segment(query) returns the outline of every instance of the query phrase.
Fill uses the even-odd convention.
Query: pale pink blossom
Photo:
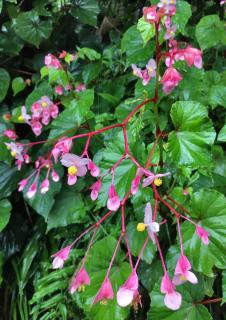
[[[59,156],[69,152],[71,148],[72,144],[72,139],[63,137],[57,142],[52,150],[52,154],[54,158],[55,163],[57,163],[58,159]]]
[[[117,194],[115,188],[113,184],[111,184],[108,192],[108,197],[107,206],[109,210],[113,211],[117,211],[119,209],[120,205],[120,199]]]
[[[31,120],[30,123],[32,130],[36,136],[39,136],[41,133],[42,129],[42,125],[39,121],[33,120]]]
[[[93,177],[97,177],[99,175],[100,171],[99,169],[92,160],[90,160],[87,166],[89,171],[90,171],[90,173]]]
[[[71,246],[66,246],[68,247],[63,248],[59,251],[51,256],[52,257],[54,258],[52,264],[52,268],[55,269],[59,269],[63,268],[64,263],[68,258],[71,248]]]
[[[101,286],[93,302],[93,304],[95,304],[100,301],[112,300],[114,298],[114,294],[111,283],[108,277],[106,277]]]
[[[125,307],[131,304],[136,297],[138,293],[138,278],[137,274],[135,270],[133,270],[131,274],[124,284],[120,287],[117,293],[117,302],[121,307]]]
[[[82,83],[80,84],[75,87],[75,91],[78,92],[85,91],[86,89],[86,88],[85,84]]]
[[[148,234],[153,243],[155,244],[155,234],[160,231],[159,230],[160,228],[158,223],[157,222],[153,222],[152,217],[152,211],[151,204],[149,203],[147,203],[145,208],[144,223],[147,228]]]
[[[45,64],[47,67],[51,67],[55,69],[57,69],[61,68],[61,66],[60,62],[54,55],[50,54],[49,54],[47,55],[46,55],[44,60]]]
[[[70,284],[69,288],[69,292],[72,294],[78,290],[76,289],[79,289],[86,285],[90,285],[90,278],[84,267],[82,267],[73,277]]]
[[[131,187],[131,192],[133,195],[137,193],[140,182],[143,174],[143,170],[139,168],[138,167],[136,174],[136,175],[132,182]]]
[[[174,274],[173,280],[173,284],[178,285],[179,285],[187,281],[192,282],[190,283],[194,284],[198,283],[198,280],[194,273],[190,271],[191,269],[191,265],[188,259],[185,255],[181,255],[177,263]]]
[[[22,118],[20,119],[24,121],[28,124],[30,124],[30,122],[31,116],[28,114],[25,106],[22,106],[21,109],[21,116],[18,118]]]
[[[184,59],[187,63],[190,68],[193,65],[197,68],[199,69],[202,68],[202,52],[199,50],[195,48],[194,48],[189,45],[187,48],[183,49],[183,53]]]
[[[173,25],[168,27],[166,32],[164,36],[164,39],[167,40],[174,38],[176,29],[176,25]]]
[[[143,13],[145,20],[151,23],[156,22],[158,19],[157,10],[157,6],[153,6],[149,7],[144,7],[143,9]]]
[[[175,15],[176,11],[176,0],[160,0],[158,4],[156,5],[161,9],[163,9],[166,15],[171,15],[169,16]]]
[[[49,181],[47,177],[41,184],[40,189],[41,187],[41,194],[44,194],[49,191]]]
[[[53,169],[52,170],[51,175],[52,179],[54,182],[58,182],[59,180],[59,176],[57,172]]]
[[[171,175],[171,174],[172,173],[168,172],[161,174],[154,174],[151,172],[147,170],[146,169],[145,173],[148,177],[143,180],[142,188],[143,186],[143,188],[148,186],[152,184],[154,180],[159,178]]]
[[[12,140],[16,140],[17,138],[17,136],[15,130],[9,129],[3,131],[3,135],[7,137]]]
[[[165,94],[169,94],[179,83],[182,79],[182,77],[178,71],[174,68],[172,67],[168,67],[170,68],[167,68],[160,82],[163,84],[163,91]]]
[[[171,281],[169,277],[168,273],[165,273],[162,279],[161,284],[161,293],[165,294],[164,302],[167,307],[172,310],[177,310],[180,308],[181,302],[182,301],[181,294],[175,291],[175,286]]]
[[[55,93],[59,95],[62,95],[63,93],[63,87],[59,85],[55,87]]]
[[[203,244],[208,245],[209,243],[209,237],[208,239],[209,233],[201,227],[197,225],[196,226],[196,232],[199,238],[202,240]]]
[[[92,200],[94,201],[98,198],[99,192],[101,188],[102,182],[101,184],[101,180],[96,181],[90,188],[91,190],[91,195],[90,195]]]
[[[12,142],[8,143],[5,143],[6,147],[11,151],[11,155],[17,160],[21,161],[22,163],[24,160],[24,149],[22,145]]]
[[[35,180],[30,186],[26,194],[29,199],[33,198],[35,195],[37,191],[37,184]]]

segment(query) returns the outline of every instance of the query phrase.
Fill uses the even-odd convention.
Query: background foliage
[[[225,195],[226,175],[225,156],[226,128],[225,124],[226,92],[226,71],[224,66],[226,35],[223,20],[224,11],[217,1],[192,0],[188,1],[178,1],[178,15],[174,18],[178,28],[178,36],[181,41],[187,41],[203,50],[204,69],[186,68],[184,62],[178,62],[178,69],[186,74],[177,89],[167,98],[160,92],[160,115],[161,129],[170,133],[164,144],[166,164],[174,177],[161,188],[189,209],[192,214],[212,235],[210,248],[202,247],[193,236],[194,228],[185,222],[183,228],[185,251],[191,259],[200,280],[199,286],[192,287],[187,284],[182,290],[185,297],[181,310],[174,312],[165,309],[159,292],[160,266],[155,250],[151,245],[145,252],[139,270],[143,307],[137,311],[117,307],[115,300],[106,306],[90,307],[90,302],[103,280],[120,229],[119,222],[115,216],[101,228],[92,251],[93,260],[87,262],[87,269],[91,272],[94,285],[81,294],[71,295],[67,292],[68,282],[84,253],[89,237],[85,237],[74,250],[73,257],[63,270],[51,271],[50,255],[58,249],[60,241],[65,245],[101,214],[106,202],[106,192],[110,183],[106,178],[97,205],[91,203],[87,189],[91,181],[81,181],[74,187],[66,187],[66,183],[54,185],[45,196],[38,195],[30,201],[16,190],[18,181],[25,175],[24,171],[19,172],[12,164],[12,159],[4,144],[8,139],[0,135],[0,281],[1,288],[0,319],[5,320],[89,319],[96,320],[105,318],[110,320],[137,319],[204,319],[224,319],[223,307],[220,303],[203,305],[198,302],[212,297],[225,297],[226,284],[225,267],[225,234],[226,204]],[[0,71],[1,131],[14,126],[19,137],[25,140],[35,140],[28,127],[16,120],[20,108],[25,102],[28,107],[42,95],[54,96],[53,83],[66,83],[65,73],[47,74],[43,66],[44,56],[49,52],[56,54],[64,50],[79,53],[79,62],[70,64],[71,81],[84,82],[89,89],[82,94],[78,104],[72,105],[70,94],[65,96],[63,102],[65,109],[57,119],[43,133],[41,138],[55,138],[67,130],[75,130],[84,122],[95,128],[122,120],[144,96],[153,96],[154,86],[152,80],[146,88],[133,76],[129,67],[133,63],[144,65],[154,50],[152,38],[155,32],[150,29],[147,33],[141,18],[143,6],[150,5],[150,1],[72,0],[41,0],[33,1],[1,0]],[[155,129],[152,111],[148,107],[131,122],[129,140],[134,154],[142,164],[150,149]],[[116,129],[91,144],[96,163],[104,170],[113,164],[121,155],[123,143],[121,134]],[[144,188],[133,198],[127,214],[129,239],[133,255],[137,257],[145,236],[135,231],[136,223],[143,220],[144,203],[150,199]],[[178,253],[177,240],[175,236],[175,226],[169,221],[160,237],[164,245],[168,266],[173,269]],[[135,173],[135,167],[126,160],[116,171],[116,188],[120,197],[128,189]],[[124,258],[122,246],[111,274],[116,289],[129,274],[129,267]],[[45,150],[46,146],[33,148],[34,159]],[[14,115],[10,124],[4,117],[8,112]],[[74,147],[76,154],[83,149],[79,141]],[[182,191],[189,187],[190,197],[184,196]],[[166,209],[162,207],[162,216],[166,215]],[[201,210],[203,216],[197,216]]]

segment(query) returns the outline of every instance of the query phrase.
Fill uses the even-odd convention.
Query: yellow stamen
[[[107,305],[108,301],[105,299],[104,299],[100,301],[100,304],[103,305]]]
[[[42,102],[42,106],[43,108],[47,107],[47,103],[46,102]]]
[[[19,121],[24,121],[24,118],[21,114],[18,118]]]
[[[154,70],[153,67],[149,67],[149,71],[151,74]]]
[[[68,174],[71,175],[75,175],[77,172],[78,171],[76,166],[70,166],[68,169]]]
[[[138,223],[137,226],[137,231],[139,232],[143,232],[145,230],[146,226],[144,223]]]
[[[181,281],[183,281],[187,280],[185,276],[184,275],[180,275],[179,277]]]
[[[11,154],[14,158],[16,156],[16,152],[14,151],[12,151]]]
[[[84,292],[85,290],[85,285],[82,285],[78,287],[78,292]]]
[[[154,184],[157,186],[161,186],[162,184],[162,179],[158,178],[157,177],[154,181]]]
[[[169,33],[170,35],[174,35],[174,31],[171,30]]]

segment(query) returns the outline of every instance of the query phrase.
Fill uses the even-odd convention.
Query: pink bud
[[[179,285],[187,281],[191,282],[192,284],[196,284],[198,281],[197,276],[196,278],[195,274],[188,270],[190,270],[191,269],[191,265],[187,257],[183,255],[182,254],[178,261],[175,270],[173,280],[173,284],[178,285]]]
[[[90,160],[87,166],[88,168],[89,171],[90,169],[90,173],[93,177],[97,177],[99,175],[100,171],[98,167],[96,166],[94,162]]]
[[[28,190],[27,194],[26,194],[29,199],[30,199],[36,194],[37,190],[37,185],[35,181],[33,184],[32,183]]]
[[[209,243],[209,238],[208,240],[209,233],[201,227],[197,225],[196,226],[196,232],[199,238],[202,240],[203,244],[208,245]]]
[[[100,301],[104,301],[109,299],[112,300],[114,296],[114,294],[111,283],[108,277],[107,277],[102,284],[93,302],[95,304]]]
[[[54,269],[58,269],[59,267],[59,269],[63,268],[64,263],[68,258],[71,248],[71,246],[67,246],[51,256],[51,257],[55,258],[54,259],[52,263],[52,268]]]
[[[63,87],[61,86],[56,86],[55,89],[55,93],[59,95],[62,95],[63,93]]]
[[[18,191],[22,191],[27,184],[28,183],[28,179],[24,179],[22,180],[18,183],[19,185]]]
[[[74,275],[70,284],[69,291],[72,294],[77,291],[78,288],[85,285],[90,285],[90,278],[84,267],[82,267],[75,276]]]
[[[170,68],[167,68],[161,80],[161,82],[163,85],[163,91],[165,94],[169,94],[179,83],[182,79],[182,77],[178,71],[174,68],[172,67],[168,67]]]
[[[36,136],[39,136],[41,133],[42,128],[42,124],[38,121],[36,121],[32,120],[31,122],[31,126],[32,130]]]
[[[98,197],[98,195],[101,188],[102,182],[101,184],[101,180],[99,180],[95,182],[90,188],[92,190],[91,193],[91,198],[94,202]]]
[[[47,192],[48,192],[49,188],[49,180],[46,178],[41,184],[41,193],[44,194]]]
[[[25,154],[24,157],[24,159],[26,164],[30,163],[30,159],[29,155]]]
[[[119,289],[117,293],[117,302],[121,307],[125,307],[131,304],[134,299],[137,295],[138,291],[138,277],[135,270],[134,270],[126,281]]]
[[[52,168],[51,177],[52,175],[52,179],[54,182],[58,182],[59,180],[59,176],[55,170],[53,169]]]
[[[9,139],[16,140],[17,138],[17,136],[15,130],[7,129],[9,130],[4,130],[3,135],[9,138]]]
[[[162,279],[161,285],[161,289],[160,289],[163,294],[165,294],[164,302],[167,307],[172,310],[177,310],[180,308],[182,297],[181,299],[181,294],[175,291],[175,287],[173,283],[171,281],[168,275],[168,273],[165,273]]]
[[[76,92],[80,92],[86,90],[86,88],[85,84],[80,83],[82,84],[77,85],[75,89]]]
[[[108,195],[109,197],[108,196],[107,206],[109,210],[113,211],[117,211],[120,206],[120,200],[116,193],[114,185],[111,185],[109,189]]]

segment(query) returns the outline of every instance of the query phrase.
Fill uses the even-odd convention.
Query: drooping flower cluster
[[[26,108],[23,106],[21,110],[21,115],[18,120],[24,121],[31,126],[31,128],[35,135],[38,136],[40,135],[42,131],[43,125],[48,125],[51,119],[53,119],[57,118],[59,111],[58,106],[51,101],[48,97],[44,96],[41,99],[32,104],[31,109],[31,116],[27,113]]]

